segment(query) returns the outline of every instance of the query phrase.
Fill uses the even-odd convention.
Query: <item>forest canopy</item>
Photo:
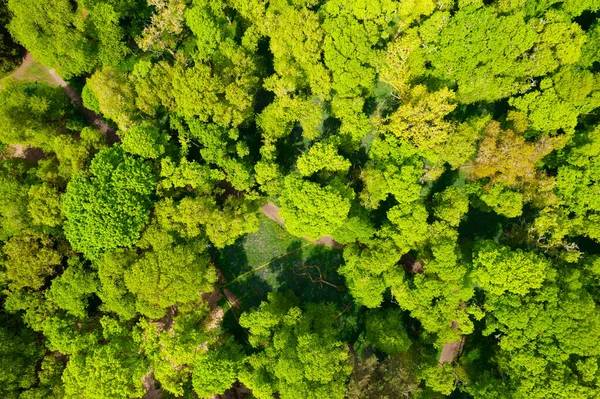
[[[248,398],[315,399],[469,398],[476,399],[600,399],[600,0],[40,0],[0,0],[0,397],[10,399]]]

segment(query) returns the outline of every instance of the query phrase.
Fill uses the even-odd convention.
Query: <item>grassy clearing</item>
[[[21,81],[30,82],[37,82],[46,83],[50,85],[56,86],[56,84],[49,73],[44,65],[33,59],[29,56],[20,67],[15,70],[11,73],[4,77],[2,80],[10,76],[17,80]]]
[[[291,235],[276,223],[260,214],[260,228],[256,233],[250,234],[220,252],[217,263],[228,281],[226,287],[238,297],[242,311],[258,305],[261,301],[266,299],[268,292],[291,289],[302,299],[308,301],[332,301],[341,305],[349,300],[343,285],[343,280],[336,270],[342,262],[342,251],[331,248],[315,245]],[[324,281],[339,287],[313,281],[319,278],[319,270]]]
[[[11,75],[16,79],[23,81],[36,82],[40,82],[55,86],[56,85],[54,81],[48,72],[44,65],[34,60],[28,66],[21,71],[17,71],[15,74]]]

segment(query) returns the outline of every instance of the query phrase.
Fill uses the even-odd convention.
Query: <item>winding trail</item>
[[[87,120],[95,127],[104,133],[107,137],[109,144],[115,143],[121,140],[116,133],[115,129],[107,125],[105,121],[98,115],[92,111],[84,107],[82,98],[77,91],[76,91],[61,77],[57,74],[55,70],[45,67],[55,83],[64,89],[67,95],[73,103],[82,113]]]
[[[32,56],[31,53],[27,52],[20,66],[9,75],[9,77],[12,77],[18,80],[24,75],[26,70],[34,61]]]

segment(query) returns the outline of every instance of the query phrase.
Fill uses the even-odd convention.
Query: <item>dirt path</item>
[[[38,164],[38,161],[46,157],[46,155],[41,149],[32,147],[25,147],[20,144],[9,144],[8,156],[12,158],[22,158],[34,164]]]
[[[442,349],[442,352],[440,356],[439,363],[441,366],[445,363],[451,363],[461,354],[462,350],[465,340],[465,336],[463,335],[460,340],[446,343]],[[452,329],[457,330],[459,326],[457,321],[452,321]]]
[[[261,207],[263,214],[280,225],[285,229],[285,222],[283,218],[279,215],[279,208],[273,203],[269,201],[269,202]],[[306,240],[316,245],[331,247],[337,249],[342,249],[345,247],[343,245],[334,240],[332,236],[325,236],[320,238],[315,241],[310,240],[308,237],[302,237]]]
[[[120,138],[116,135],[116,131],[105,123],[101,117],[92,111],[84,107],[82,97],[73,88],[69,86],[67,82],[58,75],[54,69],[47,68],[48,72],[56,84],[64,89],[67,95],[88,121],[94,126],[106,134],[109,143],[114,143],[120,141]]]
[[[65,80],[56,73],[56,71],[45,66],[43,66],[55,84],[63,88],[68,96],[74,104],[82,113],[87,120],[95,127],[103,132],[107,137],[109,143],[114,143],[120,141],[120,139],[115,130],[106,124],[104,120],[98,115],[92,111],[84,107],[82,98]],[[24,76],[28,68],[35,61],[29,51],[24,58],[22,63],[12,74],[8,75],[18,80]]]
[[[27,53],[25,57],[24,56],[23,61],[19,67],[11,74],[9,76],[14,78],[18,80],[19,79],[23,76],[26,70],[33,62],[34,61],[32,56],[31,53]]]

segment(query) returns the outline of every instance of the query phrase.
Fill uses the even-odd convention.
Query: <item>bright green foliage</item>
[[[86,84],[83,88],[81,94],[84,107],[92,111],[97,113],[101,113],[99,101],[96,95],[90,85]]]
[[[7,26],[11,17],[6,0],[2,2],[0,2],[0,76],[1,76],[17,67],[20,60],[21,50],[20,46],[16,43],[8,31]]]
[[[440,77],[450,79],[458,84],[457,99],[462,102],[492,101],[528,90],[530,85],[526,78],[543,75],[555,69],[559,62],[570,63],[576,62],[584,38],[576,24],[555,23],[551,22],[537,28],[532,24],[527,24],[521,13],[499,15],[490,7],[475,7],[471,6],[462,8],[450,18],[443,14],[434,15],[420,30],[427,44],[427,55],[434,69],[434,73]]]
[[[93,93],[98,104],[98,107],[104,116],[116,122],[120,129],[127,129],[133,126],[137,120],[139,112],[136,107],[135,101],[136,95],[135,89],[132,83],[127,79],[127,75],[112,67],[105,67],[92,75],[87,81],[86,85]]]
[[[131,266],[137,257],[133,251],[120,249],[105,255],[94,263],[95,266],[98,270],[99,286],[97,292],[98,297],[102,300],[101,309],[107,313],[111,312],[117,314],[121,319],[128,320],[134,318],[137,313],[135,305],[135,296],[128,291],[125,285],[124,278],[125,273]]]
[[[238,45],[232,40],[225,40],[218,46],[218,50],[206,61],[205,49],[200,47],[207,38],[202,37],[198,43],[199,47],[195,57],[193,67],[184,67],[183,63],[176,64],[173,74],[173,96],[177,105],[177,113],[189,119],[196,117],[204,122],[213,122],[225,127],[237,127],[252,116],[252,107],[255,93],[258,88],[259,74],[255,57],[246,49]]]
[[[285,181],[285,187],[280,198],[281,204],[281,216],[286,222],[286,227],[290,233],[300,237],[305,235],[310,239],[315,240],[323,236],[329,235],[342,225],[350,209],[350,201],[330,187],[322,187],[315,183],[300,179],[294,176],[289,176]]]
[[[551,79],[545,79],[541,81],[540,86],[543,90],[529,93],[522,97],[512,98],[509,102],[518,109],[528,113],[532,128],[545,132],[561,129],[568,133],[572,133],[576,126],[580,113],[587,113],[600,106],[600,97],[594,90],[600,84],[591,72],[568,66],[563,68]]]
[[[249,340],[252,346],[262,350],[250,356],[246,367],[240,374],[240,381],[252,389],[255,396],[260,399],[270,398],[274,392],[278,392],[282,399],[297,398],[344,398],[344,384],[352,369],[348,361],[349,356],[345,345],[337,339],[337,331],[335,327],[335,310],[332,305],[320,304],[308,304],[304,310],[296,306],[297,299],[290,294],[286,295],[276,292],[268,294],[268,302],[262,302],[260,308],[243,314],[240,319],[240,326],[249,329]]]
[[[321,124],[323,116],[322,104],[317,100],[304,99],[300,97],[280,97],[266,107],[257,118],[257,122],[263,131],[264,138],[269,141],[282,138],[288,136],[298,122],[302,130],[302,135],[308,139],[317,139],[321,134]],[[264,146],[262,151],[269,147]]]
[[[56,169],[58,176],[48,180],[70,179],[75,174],[84,170],[89,164],[94,155],[99,151],[107,147],[106,138],[105,134],[99,130],[87,127],[81,130],[79,140],[75,140],[66,136],[59,136],[55,137],[52,144],[54,152],[59,163]]]
[[[366,341],[376,349],[380,350],[389,355],[397,354],[407,352],[411,344],[402,322],[401,315],[397,310],[390,309],[384,310],[371,310],[367,313],[366,322]]]
[[[37,289],[41,288],[44,284],[46,277],[53,274],[57,266],[61,264],[61,254],[55,249],[56,241],[51,237],[37,233],[33,231],[27,231],[13,237],[4,244],[3,251],[6,256],[6,276],[10,283],[10,287],[15,290],[20,288],[27,287]]]
[[[202,398],[209,398],[215,394],[222,394],[228,389],[237,381],[237,377],[243,357],[239,346],[229,340],[215,349],[210,348],[208,351],[198,356],[193,364],[192,379],[193,388],[197,395]]]
[[[89,176],[81,175],[75,176],[69,184],[63,202],[63,211],[67,219],[64,229],[67,237],[75,249],[82,251],[89,258],[98,258],[103,252],[113,250],[120,246],[130,247],[137,240],[142,229],[148,221],[148,216],[151,205],[150,196],[154,190],[155,182],[149,166],[143,162],[125,153],[121,147],[114,147],[97,154],[89,169]]]
[[[437,92],[429,93],[424,85],[417,85],[408,93],[403,103],[389,118],[385,129],[399,138],[412,143],[426,154],[438,153],[454,130],[452,124],[443,119],[455,109],[456,105],[452,103],[454,96],[453,92],[445,88]]]
[[[397,205],[391,208],[387,213],[388,220],[392,223],[393,228],[389,228],[386,224],[382,229],[382,236],[392,239],[398,249],[402,252],[407,252],[412,248],[425,241],[428,228],[427,222],[428,214],[424,206],[415,203],[408,205]]]
[[[95,1],[89,2],[83,1],[84,5],[90,3],[89,16],[88,21],[93,25],[90,29],[93,35],[99,43],[97,47],[97,56],[99,63],[105,66],[117,66],[129,51],[129,50],[123,41],[125,34],[119,23],[123,16],[118,9],[120,8],[116,1],[103,3]],[[131,2],[134,8],[139,1],[135,0]],[[81,11],[82,14],[86,11]]]
[[[374,64],[378,55],[374,48],[381,39],[387,37],[393,30],[390,26],[390,21],[398,6],[395,2],[383,0],[373,2],[357,1],[347,8],[345,2],[338,0],[326,2],[322,10],[325,20],[323,25],[326,35],[323,47],[325,64],[331,71],[333,79],[332,87],[340,97],[352,97],[367,93],[371,90],[374,84],[375,74]]]
[[[494,184],[480,196],[481,200],[499,214],[512,218],[517,217],[521,215],[524,201],[523,196],[520,192],[512,191],[505,188],[503,184]]]
[[[309,87],[314,94],[322,99],[328,97],[331,87],[331,80],[330,73],[322,62],[324,33],[320,22],[318,13],[309,8],[311,2],[292,4],[286,1],[277,1],[269,2],[265,11],[264,5],[256,4],[264,10],[243,10],[249,6],[239,4],[246,2],[236,1],[236,6],[245,18],[250,18],[255,24],[257,31],[271,38],[269,48],[273,56],[275,74],[268,78],[268,87],[280,97],[284,96],[288,93]]]
[[[131,154],[138,155],[144,158],[159,158],[165,151],[165,145],[167,144],[168,138],[166,134],[161,129],[148,124],[143,124],[131,128],[126,131],[122,143],[123,149]]]
[[[221,248],[234,243],[236,239],[247,233],[258,230],[257,207],[256,202],[246,201],[230,196],[225,201],[221,209],[212,197],[186,197],[176,204],[169,199],[158,204],[156,209],[157,217],[162,226],[168,230],[175,231],[186,237],[197,237],[203,230],[215,247]]]
[[[434,208],[434,215],[438,218],[446,222],[450,225],[454,227],[459,225],[463,216],[468,212],[469,206],[468,198],[463,191],[456,187],[452,186],[446,189],[442,192],[435,194],[433,198]]]
[[[2,132],[1,141],[8,144],[29,144],[47,149],[50,144],[52,136],[57,135],[64,126],[64,119],[69,109],[68,100],[62,89],[39,83],[21,83],[10,78],[3,81],[0,93],[0,128]]]
[[[159,188],[166,190],[188,187],[193,188],[197,193],[206,194],[212,193],[215,185],[224,178],[223,173],[193,161],[187,161],[186,158],[182,158],[180,164],[176,165],[171,158],[165,158],[161,160],[161,175],[162,179],[159,184]]]
[[[9,29],[18,42],[24,45],[38,59],[43,63],[59,69],[60,73],[66,77],[91,72],[96,64],[96,56],[93,44],[86,36],[86,25],[82,13],[67,0],[53,0],[49,4],[36,1],[11,0],[7,3],[14,16],[9,25]]]
[[[214,329],[208,306],[204,304],[200,306],[195,305],[192,312],[179,305],[177,315],[173,316],[172,324],[167,325],[165,321],[151,321],[143,319],[138,323],[138,330],[139,336],[135,338],[150,361],[154,372],[154,378],[160,381],[163,390],[167,391],[176,396],[184,395],[192,379],[194,386],[194,390],[202,397],[209,397],[218,392],[222,393],[233,384],[240,362],[240,356],[239,347],[230,340],[221,343],[218,329]]]
[[[200,151],[201,156],[206,163],[215,165],[222,170],[225,175],[225,179],[230,182],[234,189],[240,191],[250,189],[254,183],[252,173],[253,169],[247,158],[249,151],[248,147],[244,141],[240,140],[240,132],[236,128],[227,129],[214,124],[201,123],[197,120],[193,120],[188,122],[190,130],[190,135],[193,140],[198,140],[199,144],[203,147]]]
[[[505,246],[500,246],[492,241],[480,241],[475,248],[473,263],[474,269],[474,276],[479,286],[484,290],[494,295],[501,295],[505,292],[526,295],[530,290],[540,288],[543,282],[551,277],[550,262],[542,256],[537,254],[520,250],[512,250]]]
[[[422,174],[423,162],[419,160],[413,147],[390,137],[376,138],[372,144],[369,155],[370,159],[361,172],[361,178],[365,185],[360,197],[366,209],[374,209],[378,207],[379,203],[387,198],[391,193],[399,203],[411,203],[419,198],[421,188],[419,184],[419,179]]]
[[[298,169],[303,176],[308,176],[322,170],[334,172],[338,171],[342,172],[347,171],[352,164],[342,156],[338,154],[336,146],[332,143],[319,142],[314,145],[298,159],[297,164]]]
[[[257,399],[353,398],[600,399],[600,263],[598,254],[600,238],[600,29],[598,0],[0,0],[0,121],[0,396],[12,399],[183,397],[212,398],[234,388],[239,397],[244,384]],[[36,60],[7,77],[20,55],[6,38],[9,30]],[[35,81],[60,81],[48,67],[67,80],[68,87],[52,87]],[[279,208],[280,223],[270,220],[273,203]]]
[[[557,203],[545,209],[538,217],[535,224],[536,233],[552,246],[561,244],[565,236],[585,235],[594,239],[600,238],[600,230],[598,222],[598,214],[600,207],[597,196],[593,195],[600,180],[600,165],[598,161],[600,150],[597,129],[579,135],[566,152],[566,163],[559,168],[558,175],[556,179],[556,191],[558,198]]]
[[[598,39],[600,36],[600,23],[595,23],[589,30],[587,33],[587,40],[583,45],[581,51],[580,63],[585,67],[589,67],[593,65],[593,63],[600,60],[600,46],[598,46]]]
[[[351,208],[349,215],[341,226],[331,234],[336,241],[342,244],[349,244],[356,241],[366,242],[374,235],[376,231],[368,216],[368,212],[364,211],[364,208]]]
[[[25,163],[19,160],[11,159],[11,160],[0,161],[0,238],[4,241],[13,235],[27,228],[31,223],[31,218],[27,208],[28,196],[28,192],[32,179],[31,172]]]
[[[116,66],[128,50],[123,41],[125,34],[119,23],[125,8],[116,1],[102,3],[88,0],[69,1],[65,0],[53,0],[48,3],[42,3],[28,0],[24,1],[10,0],[8,5],[14,16],[8,27],[17,41],[22,44],[33,54],[36,59],[49,66],[57,69],[60,75],[66,78],[92,72],[99,63],[108,66]]]
[[[178,303],[183,304],[194,302],[201,300],[201,293],[213,291],[212,283],[216,282],[216,275],[207,255],[190,245],[186,246],[181,245],[148,252],[133,264],[130,270],[126,271],[124,278],[125,283],[129,291],[137,297],[136,309],[141,313],[151,318],[157,319],[165,315],[168,308]]]
[[[436,365],[438,364],[428,367],[421,371],[422,378],[425,382],[426,386],[430,388],[434,391],[446,395],[450,395],[454,389],[455,381],[455,377],[451,366],[446,364],[442,365]]]
[[[59,399],[64,397],[64,390],[61,378],[64,368],[64,362],[53,354],[44,356],[42,360],[40,368],[37,375],[39,381],[36,387],[23,392],[19,397],[21,399]]]
[[[143,359],[137,352],[137,348],[130,342],[125,329],[121,327],[113,320],[102,318],[104,339],[107,343],[93,347],[89,352],[74,355],[70,357],[62,377],[65,387],[65,398],[79,398],[83,396],[92,399],[103,399],[108,396],[116,398],[141,398],[145,392],[142,386],[142,377],[148,373],[148,367]]]
[[[68,266],[61,276],[54,279],[51,286],[46,294],[47,298],[60,308],[65,310],[72,315],[84,318],[86,314],[87,302],[91,294],[95,293],[97,289],[97,282],[93,273],[85,269],[83,262],[76,258],[70,258]]]
[[[375,308],[379,306],[383,299],[383,293],[387,287],[384,277],[388,271],[400,266],[396,266],[403,253],[395,246],[393,240],[379,240],[372,241],[368,247],[362,248],[356,244],[350,244],[344,250],[344,255],[345,265],[338,270],[346,278],[346,283],[355,301],[360,305],[366,306],[370,308]]]
[[[169,63],[162,61],[154,64],[147,60],[140,60],[134,65],[132,73],[129,76],[130,81],[134,84],[136,93],[135,104],[141,111],[148,115],[155,116],[166,108],[171,111],[175,110],[176,106],[172,93],[173,88],[172,81],[173,68]]]
[[[597,307],[589,290],[594,288],[581,284],[588,279],[580,270],[563,270],[556,283],[546,284],[525,296],[509,293],[499,296],[487,295],[485,306],[488,316],[484,335],[499,332],[498,366],[508,378],[506,390],[514,398],[541,398],[552,396],[554,392],[564,393],[562,397],[595,397],[598,388],[597,379],[592,375],[596,372],[599,353],[596,343],[600,333],[600,320]],[[494,384],[494,380],[482,382],[484,386]]]

